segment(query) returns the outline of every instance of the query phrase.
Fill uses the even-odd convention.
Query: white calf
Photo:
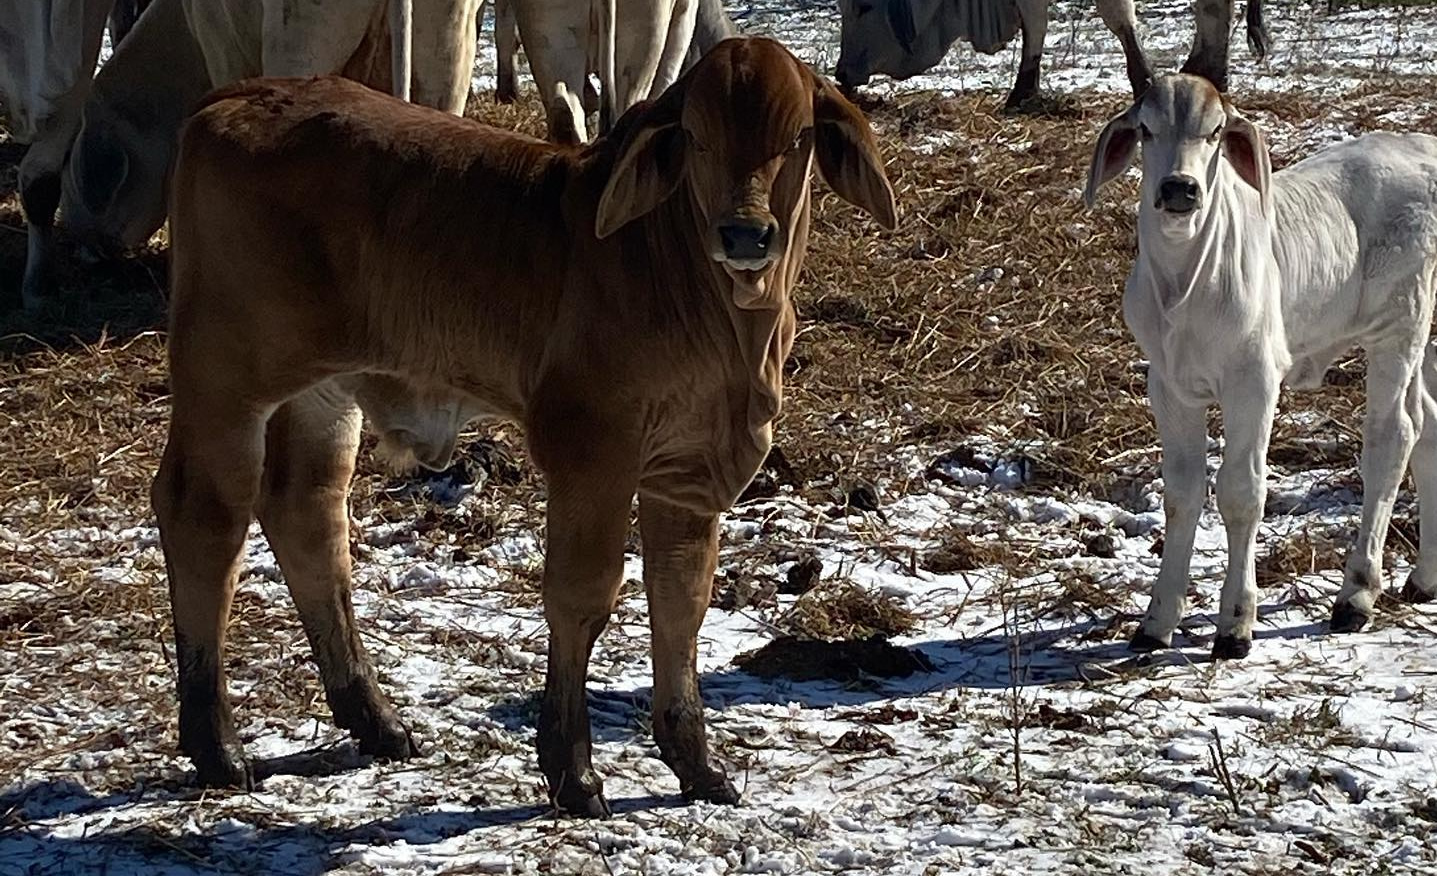
[[[1437,274],[1437,138],[1416,134],[1371,134],[1326,150],[1274,175],[1263,138],[1205,79],[1181,74],[1160,80],[1134,105],[1105,126],[1093,156],[1085,198],[1091,206],[1100,187],[1123,171],[1142,142],[1142,178],[1137,257],[1124,296],[1124,318],[1151,362],[1148,377],[1151,405],[1162,438],[1167,528],[1164,554],[1149,608],[1131,645],[1136,651],[1166,647],[1183,614],[1195,531],[1205,494],[1206,407],[1215,402],[1222,409],[1226,446],[1216,485],[1219,510],[1227,527],[1229,556],[1213,648],[1215,659],[1247,655],[1256,618],[1255,543],[1265,498],[1266,455],[1280,385],[1313,389],[1336,356],[1357,345],[1368,352],[1367,407],[1361,465],[1365,493],[1360,529],[1332,615],[1333,631],[1358,631],[1368,622],[1382,584],[1382,552],[1397,489],[1410,457],[1418,487],[1423,535],[1437,534],[1437,428],[1423,428],[1437,412],[1437,354],[1429,343]],[[1421,602],[1437,594],[1437,538],[1427,537],[1403,596]]]

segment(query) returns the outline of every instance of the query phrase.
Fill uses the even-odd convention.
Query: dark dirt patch
[[[864,639],[827,642],[786,636],[771,641],[758,650],[741,654],[734,659],[734,665],[741,670],[765,679],[785,678],[796,681],[830,680],[844,682],[856,682],[868,677],[889,678],[906,678],[917,672],[932,672],[935,668],[929,659],[918,651],[894,645],[881,635]]]

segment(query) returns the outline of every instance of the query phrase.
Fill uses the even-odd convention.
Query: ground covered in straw
[[[648,736],[647,612],[636,580],[627,589],[590,674],[599,762],[618,814],[607,823],[573,823],[548,814],[531,747],[545,643],[537,590],[544,493],[512,427],[471,434],[459,464],[439,477],[396,479],[366,465],[354,488],[356,607],[383,681],[421,741],[425,756],[406,764],[368,763],[332,728],[277,566],[256,532],[247,553],[229,653],[239,730],[266,779],[256,794],[198,794],[176,749],[171,636],[161,556],[145,497],[168,413],[162,334],[164,247],[114,266],[66,266],[66,297],[41,315],[0,318],[0,874],[137,873],[731,872],[1104,873],[1148,865],[1173,873],[1432,872],[1437,869],[1437,709],[1424,690],[1437,671],[1433,612],[1388,606],[1370,632],[1333,638],[1323,628],[1359,499],[1360,356],[1338,363],[1321,392],[1285,399],[1271,457],[1274,467],[1261,561],[1262,616],[1253,657],[1238,665],[1207,661],[1223,534],[1211,510],[1203,520],[1191,613],[1175,652],[1139,661],[1124,651],[1161,551],[1160,481],[1139,353],[1122,326],[1117,302],[1133,249],[1132,181],[1122,182],[1090,213],[1078,200],[1093,135],[1122,100],[1104,92],[1077,92],[1044,117],[1003,117],[1000,90],[966,94],[905,92],[865,97],[904,210],[901,229],[886,234],[819,185],[810,254],[798,300],[801,321],[774,458],[729,520],[700,658],[715,748],[745,794],[738,809],[683,805]],[[1270,90],[1238,95],[1269,136],[1278,167],[1331,140],[1374,127],[1434,129],[1433,80],[1380,78],[1344,94]],[[0,276],[16,278],[25,244],[13,194],[16,147],[0,142]],[[1388,544],[1397,582],[1412,554],[1416,517],[1407,492]],[[536,105],[503,110],[479,99],[475,112],[496,123],[535,130]]]

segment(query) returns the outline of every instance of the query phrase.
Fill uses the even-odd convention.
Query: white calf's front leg
[[[1225,441],[1224,458],[1216,480],[1218,507],[1227,531],[1228,565],[1223,585],[1212,653],[1215,660],[1244,658],[1251,650],[1252,630],[1256,620],[1257,593],[1255,567],[1255,551],[1258,526],[1263,518],[1266,494],[1267,453],[1278,396],[1279,383],[1276,374],[1263,369],[1253,369],[1258,373],[1245,375],[1221,393]]]
[[[1423,347],[1411,345],[1374,347],[1368,350],[1367,394],[1361,460],[1363,484],[1363,510],[1357,541],[1348,557],[1343,585],[1334,605],[1330,626],[1333,632],[1358,632],[1370,621],[1382,584],[1383,550],[1397,492],[1414,446],[1422,415],[1423,387],[1418,367]]]
[[[1429,343],[1425,349],[1423,364],[1420,371],[1420,396],[1423,415],[1417,426],[1418,436],[1410,461],[1418,494],[1421,538],[1418,561],[1402,591],[1402,600],[1411,603],[1424,603],[1437,599],[1437,400],[1432,393],[1437,384],[1437,345]]]
[[[1149,395],[1162,443],[1163,498],[1166,526],[1161,564],[1145,616],[1130,644],[1133,650],[1143,652],[1169,647],[1173,633],[1184,614],[1195,533],[1206,495],[1206,407],[1185,404],[1174,398],[1154,372],[1149,373]]]

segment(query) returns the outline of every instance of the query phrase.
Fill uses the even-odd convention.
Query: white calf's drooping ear
[[[1264,214],[1269,213],[1271,168],[1270,157],[1261,132],[1247,119],[1229,107],[1227,122],[1222,133],[1222,146],[1223,154],[1242,180],[1258,192]]]
[[[603,239],[630,222],[654,209],[672,193],[681,181],[686,147],[686,134],[679,121],[680,98],[673,95],[682,86],[675,86],[650,108],[625,137],[598,203],[595,229],[597,238]]]
[[[893,229],[898,224],[894,193],[884,171],[883,162],[871,129],[863,115],[829,82],[809,71],[815,82],[814,103],[814,150],[821,174],[839,196],[869,213],[886,228]]]
[[[1111,119],[1105,126],[1099,136],[1091,161],[1083,200],[1090,210],[1095,206],[1099,189],[1125,171],[1137,151],[1138,139],[1137,113],[1140,104],[1136,103],[1127,110]]]

